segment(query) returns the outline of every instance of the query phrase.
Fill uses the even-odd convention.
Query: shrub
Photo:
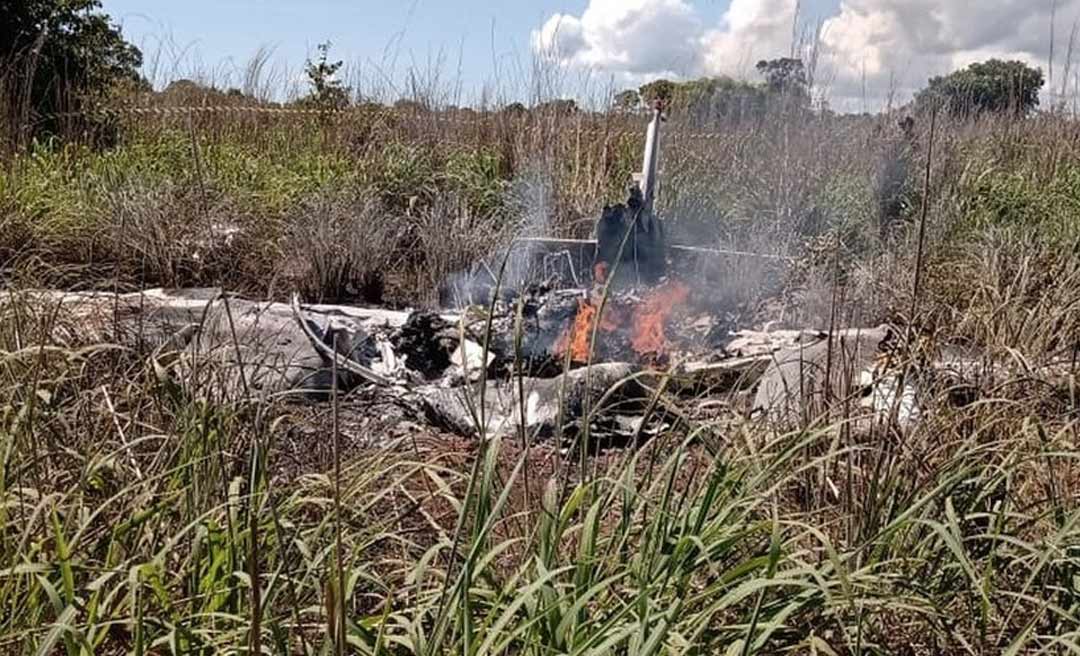
[[[283,260],[280,271],[285,285],[297,290],[308,300],[320,302],[359,300],[372,303],[382,302],[388,273],[397,258],[397,250],[403,224],[368,193],[327,189],[300,203],[285,219],[285,235],[281,245]]]

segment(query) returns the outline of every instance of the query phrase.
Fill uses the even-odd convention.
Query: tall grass
[[[349,212],[350,198],[367,197],[378,203],[389,229],[374,229],[374,236],[398,263],[387,271],[391,293],[401,300],[431,297],[445,277],[501,250],[535,208],[523,207],[514,194],[519,182],[539,175],[549,182],[544,204],[551,236],[587,237],[602,204],[620,199],[631,171],[638,167],[644,118],[620,115],[371,109],[322,118],[231,113],[132,115],[122,143],[108,150],[40,142],[0,174],[0,251],[6,258],[37,253],[55,262],[86,264],[148,284],[207,284],[215,281],[260,296],[280,289],[280,269],[310,269],[290,242],[291,226],[311,208],[338,197],[336,212]],[[665,167],[660,202],[674,241],[800,256],[808,245],[840,243],[846,261],[870,259],[886,247],[879,235],[879,173],[895,155],[898,136],[886,120],[820,116],[809,120],[779,115],[762,122],[740,121],[703,128],[672,118],[665,127]],[[1032,224],[1067,247],[1076,240],[1077,166],[1069,148],[1075,127],[1063,117],[943,124],[930,197],[931,250],[954,249],[987,230]],[[130,223],[173,235],[168,250],[147,256],[154,266],[143,267],[142,247],[116,237]],[[918,165],[913,163],[902,191],[908,211],[919,206]],[[213,254],[222,231],[231,234],[230,248]],[[424,242],[434,226],[445,232],[446,238]],[[318,287],[318,280],[304,280],[303,288]],[[196,168],[192,141],[202,161]]]

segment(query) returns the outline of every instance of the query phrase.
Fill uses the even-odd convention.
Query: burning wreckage
[[[486,305],[441,312],[406,312],[338,306],[263,303],[225,296],[215,290],[152,290],[128,295],[64,294],[52,299],[73,312],[82,338],[90,325],[100,339],[136,345],[151,352],[155,369],[199,390],[325,398],[331,389],[362,389],[403,421],[422,421],[464,436],[526,433],[535,439],[572,437],[587,425],[593,438],[625,441],[655,434],[692,418],[753,416],[784,426],[827,411],[831,401],[855,397],[871,418],[910,423],[919,413],[911,382],[903,384],[896,359],[888,356],[894,334],[886,328],[826,332],[798,330],[737,330],[716,314],[683,266],[700,250],[666,243],[662,220],[653,213],[661,116],[658,108],[649,125],[642,171],[624,204],[605,207],[596,226],[596,241],[540,240],[571,264],[569,275],[515,290]],[[212,360],[227,366],[204,366]],[[576,273],[589,271],[583,282]]]

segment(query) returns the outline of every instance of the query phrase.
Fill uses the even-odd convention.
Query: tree
[[[556,99],[537,104],[534,108],[535,111],[541,114],[562,116],[575,114],[580,110],[573,99]]]
[[[801,60],[792,58],[761,60],[756,67],[765,78],[764,83],[736,80],[726,76],[706,77],[679,82],[662,79],[652,81],[640,87],[636,95],[639,103],[650,106],[657,101],[663,102],[666,110],[689,117],[698,122],[758,120],[772,107],[801,111],[807,108],[810,95],[807,75]],[[619,110],[633,102],[635,96],[632,90],[622,92],[615,97],[614,109]]]
[[[301,104],[312,106],[319,109],[336,110],[346,107],[349,103],[349,93],[337,76],[338,71],[343,66],[343,61],[330,62],[328,52],[332,44],[328,41],[317,45],[319,56],[315,62],[308,58],[305,67],[305,71],[312,89],[309,95],[302,99]]]
[[[682,108],[700,120],[732,120],[736,121],[759,118],[764,114],[767,103],[768,91],[761,85],[737,80],[727,77],[716,77],[690,81],[679,87],[672,107]]]
[[[416,100],[405,98],[400,98],[393,103],[394,110],[401,114],[414,115],[418,115],[424,113],[426,109],[425,105],[421,102]]]
[[[798,96],[803,97],[808,95],[808,82],[804,66],[800,58],[784,58],[759,61],[756,66],[757,71],[764,77],[769,91],[786,96]]]
[[[673,90],[670,101],[672,109],[694,109],[710,103],[714,95],[722,84],[722,78],[710,78],[706,77],[676,84]]]
[[[1007,61],[991,59],[967,67],[944,76],[938,76],[930,79],[927,87],[915,95],[916,106],[923,109],[936,106],[954,115],[962,117],[990,112],[1021,116],[1028,114],[1038,106],[1040,91],[1045,82],[1041,69],[1032,67],[1020,61]]]
[[[139,49],[127,42],[107,14],[102,13],[100,0],[6,0],[0,3],[0,62],[7,67],[8,82],[0,91],[12,125],[33,124],[39,131],[56,132],[59,122],[54,115],[62,111],[77,112],[91,102],[126,89],[146,90],[149,85],[137,72],[143,60]]]
[[[658,101],[665,104],[669,103],[674,95],[677,86],[674,82],[664,79],[658,79],[641,86],[639,90],[641,101],[648,106],[651,106]]]
[[[502,112],[514,118],[521,117],[527,115],[528,110],[522,102],[513,102],[503,107]]]
[[[662,100],[667,111],[689,117],[698,122],[708,122],[721,119],[737,121],[758,118],[764,113],[769,93],[764,85],[722,77],[706,77],[680,82],[657,80],[642,86],[637,94],[641,102],[650,104],[656,100]]]
[[[639,108],[641,104],[641,97],[638,91],[634,89],[626,89],[615,95],[613,99],[613,108],[618,111],[627,112],[631,112]]]

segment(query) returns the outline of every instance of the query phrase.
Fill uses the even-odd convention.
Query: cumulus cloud
[[[1021,59],[1048,71],[1052,0],[986,0],[977,4],[961,0],[840,0],[839,8],[828,17],[798,16],[798,0],[732,0],[718,24],[708,24],[690,0],[591,0],[581,15],[554,14],[532,36],[533,49],[566,64],[621,76],[686,77],[713,75],[753,78],[756,60],[790,55],[795,46],[807,47],[806,28],[821,17],[817,54],[819,91],[840,108],[855,109],[861,104],[878,105],[889,95],[901,103],[931,77],[989,57]],[[1080,22],[1080,0],[1055,0],[1056,87],[1060,87],[1070,33]]]
[[[704,73],[711,75],[725,75],[738,78],[748,77],[753,74],[754,64],[761,59],[769,59],[787,55],[792,51],[793,31],[797,16],[797,4],[795,0],[732,0],[730,7],[723,17],[720,27],[708,31],[704,40]]]
[[[684,0],[592,0],[580,17],[563,14],[554,14],[531,36],[534,50],[563,62],[611,73],[692,75],[701,70],[702,38],[705,32],[705,26],[694,8]]]
[[[831,93],[841,101],[851,101],[864,93],[875,98],[893,92],[902,99],[924,85],[929,77],[945,73],[973,62],[993,57],[1024,60],[1048,72],[1051,22],[1051,2],[1033,2],[1029,0],[993,0],[975,5],[955,0],[843,0],[838,14],[824,21],[822,32],[823,55],[833,75]],[[1058,67],[1061,72],[1070,30],[1080,17],[1080,0],[1058,0],[1054,18]]]

